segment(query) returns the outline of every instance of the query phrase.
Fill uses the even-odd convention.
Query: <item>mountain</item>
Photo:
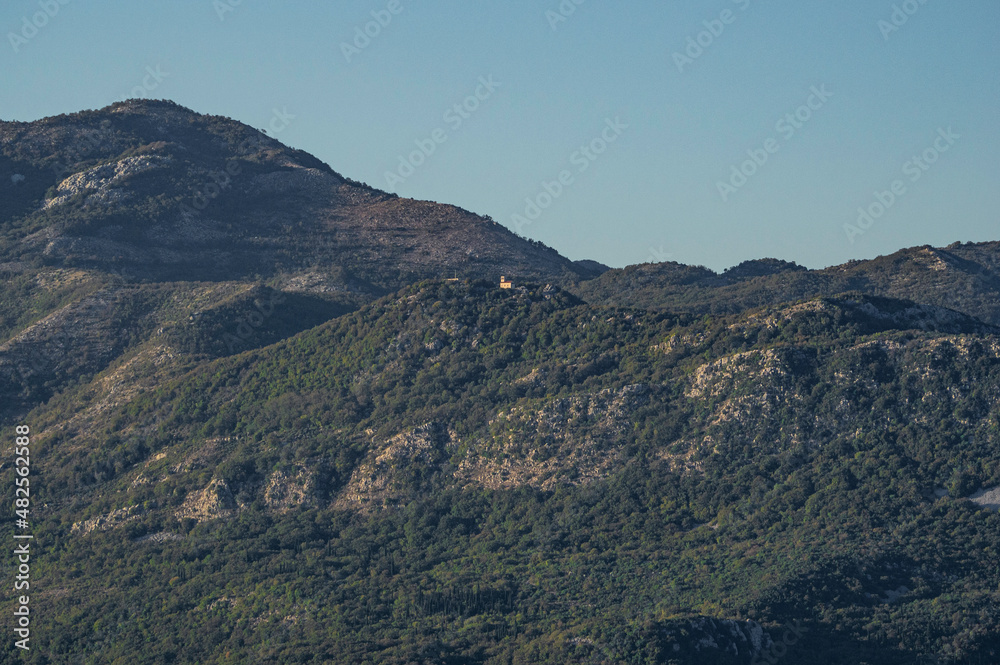
[[[945,248],[919,247],[904,250],[872,260],[856,261],[820,270],[807,270],[798,265],[774,259],[747,262],[719,274],[705,268],[672,263],[642,264],[619,270],[609,270],[595,279],[584,281],[574,291],[589,302],[625,305],[704,314],[736,313],[750,308],[851,291],[912,300],[959,310],[995,325],[1000,325],[1000,242],[956,243]]]
[[[173,350],[212,358],[275,342],[420,279],[450,277],[499,279],[502,274],[563,284],[600,274],[601,265],[591,262],[573,263],[548,247],[519,237],[493,221],[452,206],[402,199],[345,178],[311,155],[287,147],[252,128],[227,118],[201,115],[169,102],[133,100],[102,109],[25,123],[0,122],[0,273],[9,285],[0,296],[0,354],[0,413],[22,413],[74,382],[92,376],[154,336],[171,340]]]
[[[1000,651],[1000,513],[1000,324],[997,307],[998,243],[903,250],[892,256],[816,271],[775,259],[751,260],[722,273],[671,262],[613,270],[593,261],[572,262],[487,220],[450,206],[405,200],[366,187],[244,125],[161,102],[135,101],[32,123],[0,123],[0,421],[13,442],[17,426],[30,429],[30,509],[23,509],[31,532],[30,653],[4,642],[3,662],[185,663],[598,664],[990,664]],[[23,461],[0,459],[2,481],[12,489]],[[11,617],[21,601],[8,593],[0,609]],[[1,532],[10,543],[18,530],[12,513]],[[513,289],[499,289],[499,274],[513,276]]]
[[[595,274],[588,267],[570,262],[551,249],[518,237],[493,221],[452,206],[403,199],[346,179],[309,154],[288,148],[247,125],[225,118],[200,115],[169,102],[133,100],[98,110],[26,123],[0,123],[0,188],[4,201],[0,250],[3,262],[117,271],[143,281],[213,281],[258,276],[309,289],[359,289],[382,293],[424,278],[462,277],[498,279],[501,274],[519,275],[522,279],[575,280]]]

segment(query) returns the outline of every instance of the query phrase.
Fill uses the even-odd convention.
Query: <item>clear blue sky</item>
[[[170,99],[200,112],[230,116],[259,128],[269,127],[275,109],[295,116],[276,138],[314,154],[347,176],[414,198],[453,203],[514,227],[513,214],[525,215],[528,196],[549,206],[519,230],[575,259],[592,258],[617,267],[660,258],[723,269],[746,259],[774,256],[817,267],[885,254],[906,246],[999,239],[997,168],[1000,151],[1000,4],[993,0],[845,0],[838,2],[715,0],[682,3],[669,0],[564,0],[575,12],[556,23],[561,0],[482,2],[427,0],[274,3],[261,0],[100,0],[5,0],[0,7],[0,119],[23,120],[106,106],[148,82],[144,96]],[[446,138],[405,181],[388,184],[386,174],[434,133]],[[389,6],[399,11],[364,48],[345,56],[342,45]],[[881,216],[848,237],[861,205],[879,212],[875,192],[891,191],[894,180],[901,193]],[[462,116],[448,110],[477,92],[480,76],[502,84]],[[707,48],[679,67],[675,57],[705,30],[705,21],[721,35],[700,35]],[[894,3],[916,12],[891,33],[879,28],[879,21],[891,21]],[[724,197],[718,187],[741,165],[753,175]],[[614,140],[601,155],[577,153],[603,135]],[[564,170],[567,183],[549,199],[542,182],[557,182]],[[809,120],[776,127],[779,120],[798,111]],[[928,150],[935,164],[907,164]],[[809,99],[812,86],[833,96]],[[756,168],[747,151],[768,159]],[[961,138],[937,139],[948,128]],[[24,18],[43,24],[34,34]],[[163,73],[157,82],[146,69]]]

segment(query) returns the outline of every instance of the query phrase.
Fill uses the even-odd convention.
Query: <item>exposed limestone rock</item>
[[[214,478],[205,489],[191,493],[176,513],[177,518],[192,518],[200,521],[204,521],[221,518],[229,518],[234,516],[237,508],[236,503],[228,486],[223,479]]]
[[[135,489],[143,485],[151,484],[153,481],[148,477],[141,473],[131,482],[130,489]]]
[[[297,467],[291,470],[278,470],[271,474],[266,483],[264,491],[264,502],[267,507],[278,512],[286,512],[296,507],[305,505],[309,506],[315,504],[315,495],[316,485],[314,473],[302,467]]]
[[[127,178],[170,163],[171,158],[154,155],[143,155],[124,158],[114,163],[97,166],[82,172],[71,175],[60,183],[57,188],[57,196],[46,201],[43,207],[47,210],[67,203],[77,196],[91,191],[86,203],[105,204],[116,204],[126,200],[131,196],[125,190],[115,189],[115,185]]]
[[[547,374],[547,373],[544,369],[534,368],[530,373],[515,380],[515,384],[520,384],[539,385],[543,383]]]
[[[86,283],[90,276],[86,271],[74,269],[52,268],[39,273],[35,278],[35,284],[39,287],[48,291],[54,291]]]
[[[990,489],[982,489],[967,498],[978,505],[984,508],[996,510],[1000,510],[1000,486]]]
[[[776,330],[789,321],[795,320],[796,316],[820,313],[834,309],[832,305],[823,298],[819,298],[796,304],[782,307],[777,311],[768,310],[764,312],[749,314],[743,321],[727,326],[730,331],[748,331],[755,328],[762,328],[766,330]]]
[[[490,424],[494,434],[493,441],[474,444],[458,466],[455,477],[468,483],[493,489],[518,487],[524,485],[550,489],[560,484],[583,484],[607,476],[619,460],[622,447],[629,441],[632,431],[631,415],[649,401],[650,387],[638,384],[616,390],[608,389],[599,392],[551,400],[536,411],[523,405],[501,414]]]
[[[103,515],[82,521],[73,523],[71,527],[71,533],[75,535],[86,535],[95,530],[106,531],[123,525],[141,516],[145,510],[140,506],[132,506],[127,508],[117,509]]]
[[[805,399],[795,389],[795,376],[804,371],[812,371],[813,358],[800,349],[765,349],[733,354],[697,367],[688,380],[685,396],[697,404],[706,403],[712,407],[697,416],[690,434],[657,454],[672,470],[683,473],[701,473],[707,456],[722,454],[730,447],[753,446],[763,454],[773,454],[788,446],[804,443],[810,446],[818,445],[814,435],[817,426],[789,420],[782,426],[779,414]]]
[[[217,437],[213,439],[208,439],[196,450],[170,469],[172,473],[185,473],[190,471],[208,467],[208,466],[217,462],[221,458],[223,450],[219,444],[229,442],[228,438]]]
[[[715,397],[732,390],[738,381],[766,377],[782,377],[788,374],[788,370],[780,357],[772,350],[754,350],[746,352],[737,353],[700,366],[695,371],[691,379],[691,384],[684,394],[689,398]]]
[[[438,423],[429,423],[397,435],[377,445],[367,460],[356,469],[347,486],[340,494],[334,505],[339,508],[365,508],[392,505],[402,492],[402,482],[406,475],[418,469],[432,474],[441,467],[447,459],[447,453],[456,447],[456,434]]]

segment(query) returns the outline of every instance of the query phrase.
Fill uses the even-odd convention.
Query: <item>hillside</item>
[[[100,109],[25,123],[0,123],[0,274],[7,285],[0,294],[0,415],[22,414],[69,385],[86,380],[155,337],[172,348],[169,358],[160,353],[160,365],[178,366],[262,346],[301,331],[420,279],[450,277],[499,279],[502,274],[562,283],[599,274],[598,264],[572,262],[547,247],[520,238],[494,222],[450,205],[401,199],[345,178],[309,154],[287,147],[252,128],[226,118],[201,115],[169,102],[135,100]]]
[[[49,562],[38,614],[75,618],[52,632],[51,655],[100,652],[104,662],[300,662],[318,655],[324,662],[747,663],[797,622],[804,631],[783,662],[808,662],[821,650],[827,663],[975,662],[996,646],[998,515],[962,498],[1000,483],[1000,352],[996,329],[951,310],[858,294],[818,299],[711,320],[587,305],[562,290],[542,286],[503,292],[486,282],[424,282],[273,346],[200,365],[186,375],[120,400],[112,386],[131,366],[128,361],[33,412],[38,476],[45,478],[36,528]]]

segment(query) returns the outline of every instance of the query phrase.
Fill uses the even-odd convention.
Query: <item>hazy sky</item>
[[[998,239],[997,158],[1000,154],[1000,2],[989,0],[700,1],[640,0],[508,0],[501,2],[422,0],[275,3],[262,0],[5,0],[0,6],[0,119],[24,120],[101,107],[126,97],[167,98],[200,112],[229,116],[256,127],[280,129],[275,138],[316,155],[343,174],[404,196],[450,203],[484,214],[575,259],[590,258],[615,266],[670,259],[722,269],[747,259],[771,256],[819,267],[885,254],[907,246]]]

